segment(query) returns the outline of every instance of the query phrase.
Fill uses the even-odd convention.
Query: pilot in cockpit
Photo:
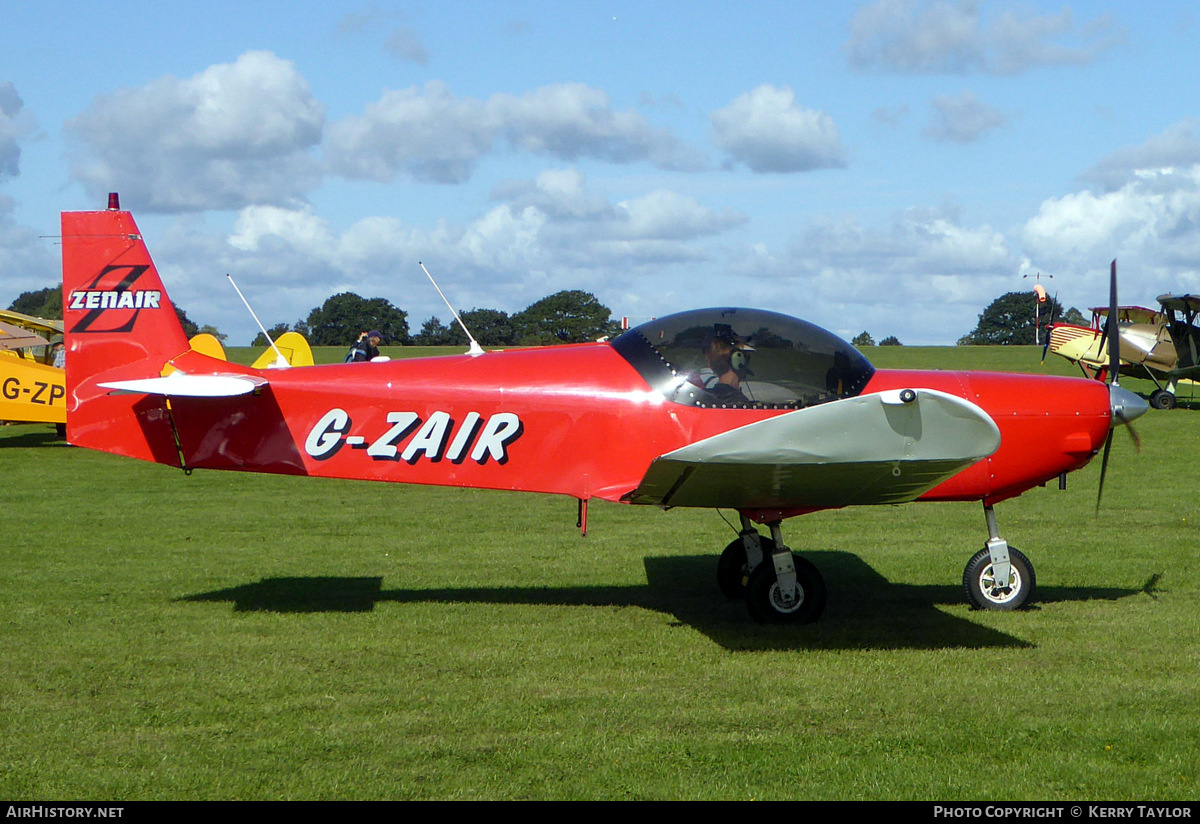
[[[735,335],[729,324],[715,324],[713,332],[705,337],[702,348],[708,365],[696,374],[694,382],[701,386],[723,404],[736,404],[749,402],[741,387],[743,375],[749,373],[747,366],[748,353],[754,350]]]

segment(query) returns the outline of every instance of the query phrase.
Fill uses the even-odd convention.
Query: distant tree
[[[281,336],[291,330],[287,323],[278,323],[267,330],[271,340],[276,340]],[[250,345],[255,347],[262,346],[267,346],[269,342],[261,331],[255,337]]]
[[[58,285],[37,290],[22,292],[7,309],[11,311],[46,319],[62,319],[63,315],[62,306],[62,286]]]
[[[852,339],[852,344],[857,347],[867,347],[874,346],[875,343],[872,337],[867,331],[863,331]]]
[[[200,332],[199,326],[187,317],[186,313],[179,305],[175,304],[174,308],[179,322],[183,328],[185,335],[190,339]]]
[[[431,317],[422,324],[420,332],[415,336],[414,341],[417,345],[426,346],[438,346],[449,345],[453,342],[451,330],[442,324],[438,317]]]
[[[199,327],[198,334],[209,334],[223,344],[227,340],[228,336],[226,334],[222,333],[214,326],[206,324]]]
[[[881,346],[902,346],[901,341],[897,337],[893,336],[889,336],[882,340],[879,344]]]
[[[474,309],[467,311],[459,311],[459,317],[480,345],[485,346],[510,346],[517,342],[516,332],[513,325],[513,319],[504,311],[492,309]],[[444,345],[467,346],[468,340],[457,320],[453,320],[444,326],[437,317],[432,317],[423,324],[421,332],[416,337],[416,342],[421,345],[439,346]]]
[[[496,309],[479,308],[460,313],[461,319],[479,343],[484,346],[508,346],[517,343],[517,337],[512,318],[505,312]],[[454,342],[466,343],[465,336],[456,322],[451,329],[462,339]]]
[[[512,318],[517,340],[523,344],[546,344],[591,341],[610,334],[614,331],[610,322],[611,310],[601,304],[595,296],[587,292],[576,290],[565,290],[539,300]]]
[[[1056,319],[1056,322],[1061,322],[1076,325],[1080,325],[1087,326],[1088,322],[1077,308],[1071,306],[1061,318]]]
[[[1035,295],[1030,291],[1008,292],[997,298],[980,314],[978,325],[973,332],[959,340],[959,345],[1033,345],[1035,341]],[[1065,316],[1061,306],[1055,298],[1048,298],[1038,312],[1042,324],[1048,323],[1052,315],[1059,317]]]
[[[305,332],[311,344],[317,346],[333,346],[348,345],[356,340],[360,332],[371,330],[381,331],[384,344],[404,344],[409,342],[409,331],[406,312],[396,307],[384,298],[365,299],[356,294],[347,292],[329,297],[323,305],[312,310],[304,323]]]

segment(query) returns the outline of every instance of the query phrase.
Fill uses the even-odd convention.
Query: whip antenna
[[[277,357],[274,368],[286,368],[290,366],[286,358],[278,348],[273,340],[236,284],[231,275],[227,273],[227,278],[239,296],[271,347],[275,352]]]
[[[469,331],[459,315],[450,303],[432,276],[422,262],[417,262],[427,276],[455,319],[463,330],[470,342],[468,354],[473,355],[479,355],[484,354],[484,351]]]

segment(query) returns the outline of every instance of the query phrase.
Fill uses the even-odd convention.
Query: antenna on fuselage
[[[425,273],[442,299],[445,303],[453,316],[463,330],[470,342],[468,354],[473,356],[484,354],[484,351],[469,331],[459,315],[450,303],[432,276],[422,262],[417,262]]]
[[[241,299],[277,356],[276,361],[273,365],[274,368],[288,368],[290,365],[286,358],[279,349],[240,290],[237,286],[231,275],[227,273],[227,278]]]

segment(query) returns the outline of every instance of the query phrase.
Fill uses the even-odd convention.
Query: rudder
[[[96,384],[100,382],[158,376],[169,360],[189,350],[189,343],[132,215],[118,208],[114,194],[106,211],[62,213],[63,296],[68,438],[74,444],[156,461],[174,451],[173,438],[165,419],[168,409],[147,409],[144,399],[128,395],[113,395]],[[120,439],[113,438],[113,427],[119,427]]]

